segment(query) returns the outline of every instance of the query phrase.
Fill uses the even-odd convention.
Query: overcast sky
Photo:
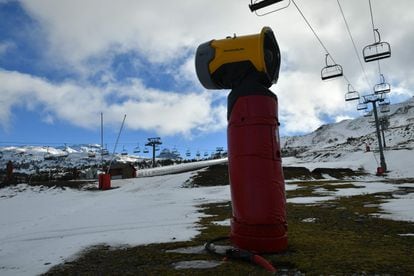
[[[321,80],[320,72],[325,63],[325,52],[293,4],[280,11],[259,18],[248,10],[249,0],[177,0],[173,1],[155,0],[146,1],[138,0],[32,0],[22,1],[0,0],[0,141],[52,142],[99,142],[99,113],[104,112],[106,126],[116,132],[127,113],[125,143],[153,136],[161,136],[171,144],[181,147],[207,149],[226,145],[226,98],[229,91],[207,91],[198,83],[194,67],[194,54],[198,45],[212,39],[221,39],[233,34],[240,35],[258,33],[263,26],[271,26],[281,49],[282,65],[279,81],[271,89],[279,97],[279,111],[282,136],[310,132],[322,124],[360,115],[355,110],[356,103],[344,103],[348,83],[342,78],[326,82]],[[382,40],[391,43],[392,57],[381,61],[381,71],[392,86],[391,102],[398,102],[413,96],[414,74],[412,46],[414,41],[414,18],[411,14],[414,3],[408,0],[371,0],[375,26],[380,31]],[[364,63],[365,77],[355,53],[336,0],[296,0],[297,4],[337,63],[342,64],[346,77],[361,94],[371,94],[373,86],[380,81],[377,62]],[[374,42],[368,0],[339,0],[360,55],[364,46]]]

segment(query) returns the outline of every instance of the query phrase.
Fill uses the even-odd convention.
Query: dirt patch
[[[350,169],[346,168],[318,168],[312,171],[304,167],[283,167],[283,173],[286,180],[296,179],[297,180],[323,179],[327,176],[334,178],[341,179],[360,176],[364,174],[363,172],[359,171],[354,171]],[[186,182],[184,186],[187,187],[212,186],[225,185],[229,185],[228,164],[221,164],[208,167],[204,170],[200,171]]]

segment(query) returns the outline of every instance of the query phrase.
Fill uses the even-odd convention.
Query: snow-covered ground
[[[180,174],[112,181],[112,186],[118,188],[105,191],[83,191],[68,189],[32,187],[24,184],[0,189],[0,275],[34,275],[47,271],[51,266],[61,263],[89,246],[100,244],[123,245],[131,245],[188,240],[197,234],[198,230],[195,224],[203,214],[199,213],[197,206],[204,203],[226,201],[230,198],[228,186],[221,186],[192,189],[180,187],[193,173],[189,172]]]
[[[189,240],[199,232],[196,223],[202,215],[199,209],[200,204],[214,202],[225,202],[230,200],[229,186],[184,188],[183,184],[189,179],[194,172],[183,173],[112,181],[113,190],[98,191],[35,187],[22,184],[0,189],[0,275],[33,275],[47,271],[50,267],[75,257],[82,250],[92,245],[105,244],[116,246],[132,246],[142,244]],[[361,188],[343,188],[334,192],[320,190],[321,197],[309,197],[289,198],[287,202],[297,204],[311,204],[344,196],[350,196],[369,193],[401,191],[401,187],[414,188],[414,183],[393,184],[381,182],[384,178],[370,175],[350,182]],[[312,169],[318,167],[363,168],[374,174],[377,165],[372,153],[354,152],[328,162],[319,162],[289,158],[282,160],[285,166],[302,166]],[[380,216],[388,219],[414,221],[414,193],[402,194],[396,193],[393,199],[388,200],[380,206],[385,213]],[[391,171],[385,178],[405,178],[414,177],[412,156],[413,152],[408,150],[386,151],[387,163]],[[298,184],[287,182],[286,190],[299,189]],[[148,171],[148,175],[163,174],[159,168],[152,174]],[[178,172],[167,166],[166,170]],[[407,236],[413,233],[400,233]]]

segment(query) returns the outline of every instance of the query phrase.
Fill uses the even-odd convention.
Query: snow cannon
[[[107,190],[111,188],[111,175],[108,173],[102,173],[98,175],[98,189],[105,190]]]
[[[288,244],[287,234],[285,185],[281,162],[278,115],[277,111],[278,105],[277,96],[269,90],[270,86],[278,80],[280,65],[280,51],[272,30],[268,27],[264,27],[260,34],[226,38],[222,40],[212,40],[200,45],[196,51],[195,66],[199,80],[206,89],[232,89],[228,97],[228,109],[227,113],[228,125],[227,131],[229,172],[232,206],[232,214],[230,238],[234,246],[246,250],[262,253],[280,252],[286,249]]]

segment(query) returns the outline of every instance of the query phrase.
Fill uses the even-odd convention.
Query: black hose
[[[205,248],[207,252],[213,255],[221,257],[226,257],[226,254],[222,254],[217,252],[216,250],[211,248],[211,244],[213,244],[220,241],[228,240],[231,238],[228,236],[223,236],[221,237],[220,237],[213,239],[209,241],[205,244]]]
[[[278,270],[268,261],[259,255],[253,253],[249,251],[235,248],[230,248],[226,250],[224,254],[217,251],[210,246],[215,243],[221,241],[228,240],[231,238],[227,236],[223,236],[211,240],[206,243],[205,246],[206,251],[211,254],[217,256],[221,258],[230,259],[234,259],[243,261],[258,265],[262,267],[268,271],[274,273]]]

